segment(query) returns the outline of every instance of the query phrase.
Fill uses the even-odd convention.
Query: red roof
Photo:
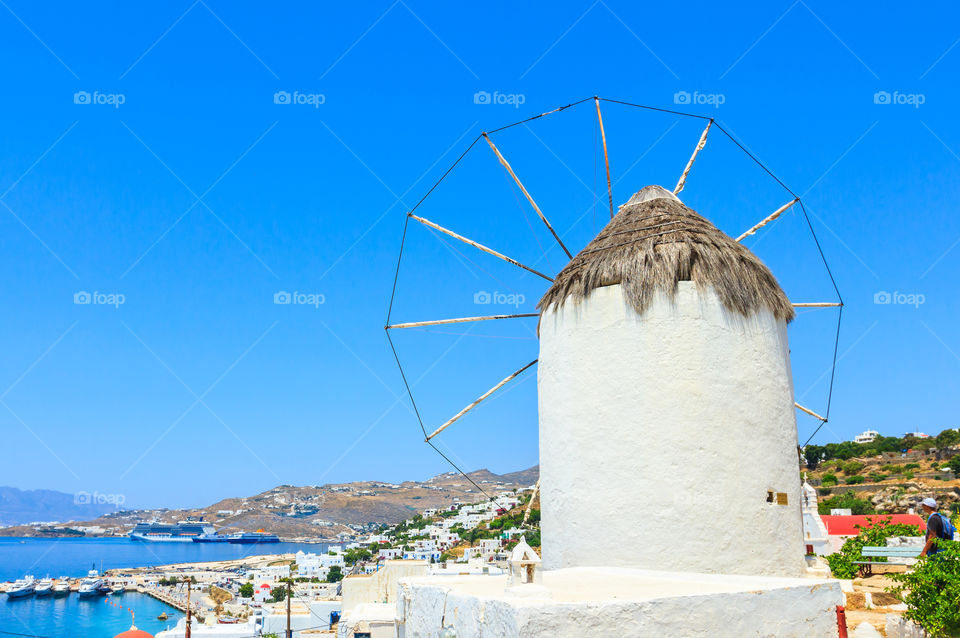
[[[826,526],[829,535],[850,536],[856,536],[859,532],[855,527],[868,528],[881,521],[893,524],[905,524],[919,526],[921,533],[924,533],[926,528],[924,519],[920,516],[915,514],[894,514],[890,515],[848,515],[840,516],[822,515],[821,518]]]

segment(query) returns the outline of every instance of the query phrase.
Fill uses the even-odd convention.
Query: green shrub
[[[886,464],[880,467],[880,471],[888,473],[899,473],[900,469],[898,465],[892,464]]]
[[[914,477],[914,473],[912,472],[904,472],[901,476],[905,479],[913,479]]]
[[[837,485],[838,481],[837,476],[831,473],[827,473],[822,476],[821,481],[822,486],[833,486]]]
[[[942,638],[960,635],[960,606],[956,605],[960,597],[960,542],[940,541],[943,551],[931,557],[921,558],[911,572],[889,575],[897,584],[888,590],[902,600],[908,606],[903,616],[921,625],[934,638]]]
[[[857,575],[858,567],[854,562],[863,560],[861,552],[864,546],[885,546],[887,538],[893,536],[920,536],[919,526],[900,524],[891,524],[892,517],[871,517],[866,520],[873,525],[865,529],[857,526],[859,531],[858,536],[849,538],[838,552],[825,557],[835,578],[852,579]],[[880,562],[886,562],[885,558],[870,558]]]
[[[919,463],[909,463],[905,465],[904,464],[903,469],[907,470],[914,469],[919,469],[920,467]]]
[[[831,509],[850,509],[853,515],[859,515],[874,514],[875,510],[872,504],[869,500],[857,498],[853,491],[849,491],[842,494],[839,493],[832,496],[819,502],[818,507],[819,514],[829,514]]]
[[[865,463],[856,461],[850,461],[842,465],[842,470],[847,476],[856,475],[865,467]]]
[[[856,476],[850,476],[845,479],[845,483],[849,485],[857,484],[861,484],[865,482],[865,477],[858,475]]]
[[[875,472],[873,472],[868,475],[869,480],[872,482],[880,482],[888,478],[888,475]]]

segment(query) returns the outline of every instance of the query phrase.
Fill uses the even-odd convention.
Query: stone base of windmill
[[[398,583],[397,614],[400,638],[455,636],[459,638],[583,638],[588,636],[735,638],[760,637],[795,638],[837,638],[836,606],[845,602],[838,581],[650,571],[630,568],[580,568],[543,571],[538,583],[508,583],[507,576],[441,576],[403,579]],[[530,588],[530,595],[517,595],[525,587]]]

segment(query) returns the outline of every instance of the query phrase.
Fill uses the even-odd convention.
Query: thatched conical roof
[[[644,312],[659,291],[674,296],[679,281],[693,280],[701,290],[712,287],[728,310],[747,316],[765,307],[779,319],[790,321],[794,316],[794,309],[772,273],[752,252],[721,231],[704,217],[687,207],[674,194],[659,186],[647,186],[633,196],[598,235],[557,275],[553,284],[537,305],[541,312],[553,305],[562,305],[571,295],[575,303],[585,298],[594,288],[621,283],[626,298],[638,313]]]

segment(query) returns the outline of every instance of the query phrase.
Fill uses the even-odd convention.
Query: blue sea
[[[222,543],[148,543],[132,541],[125,538],[78,538],[44,539],[0,537],[0,581],[11,581],[30,573],[37,578],[67,576],[72,578],[82,576],[93,567],[99,570],[126,567],[141,567],[174,563],[225,560],[264,554],[291,553],[298,551],[321,553],[327,551],[328,545],[284,543],[249,545]],[[0,595],[0,638],[10,633],[55,638],[111,638],[130,626],[129,608],[135,610],[137,627],[153,634],[175,624],[180,615],[176,610],[148,596],[130,593],[115,597],[80,600],[76,593],[59,599],[52,597],[13,599]],[[167,622],[155,620],[164,611],[171,617]]]

